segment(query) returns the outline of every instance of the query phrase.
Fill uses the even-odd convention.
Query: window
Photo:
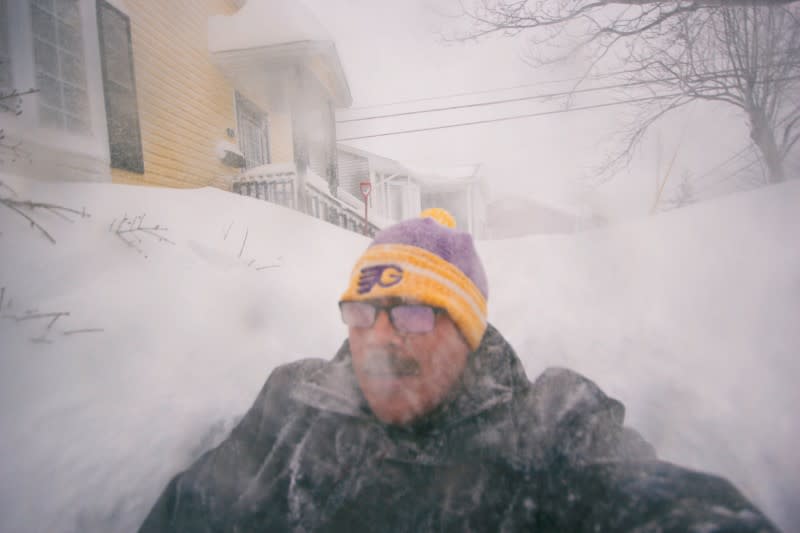
[[[143,156],[137,102],[132,49],[130,22],[127,16],[104,0],[97,0],[97,16],[109,142],[111,163],[112,167],[140,173],[144,172]]]
[[[9,42],[8,13],[7,5],[7,0],[0,0],[0,89],[6,88],[10,88],[12,84]]]
[[[267,115],[260,110],[256,105],[237,92],[236,97],[236,107],[239,136],[239,144],[245,159],[245,165],[247,169],[269,163],[270,159],[268,139],[268,128]]]
[[[85,134],[90,131],[89,114],[89,102],[87,90],[79,0],[31,0],[31,14],[37,86],[39,90],[39,121],[44,126]]]

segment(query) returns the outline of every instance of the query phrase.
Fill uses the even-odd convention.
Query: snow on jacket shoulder
[[[227,439],[169,482],[139,531],[471,531],[691,531],[695,526],[704,531],[775,531],[772,525],[725,480],[658,461],[652,448],[634,431],[623,426],[624,406],[606,395],[592,382],[568,369],[548,369],[531,384],[513,350],[491,325],[477,351],[471,355],[460,386],[443,405],[410,427],[384,426],[371,414],[353,376],[347,341],[332,360],[304,360],[275,369],[249,411]]]

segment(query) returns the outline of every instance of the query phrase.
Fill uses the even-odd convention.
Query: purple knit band
[[[379,232],[370,246],[378,244],[401,244],[419,247],[435,254],[460,269],[466,276],[470,278],[486,299],[488,299],[488,283],[484,268],[476,251],[471,234],[443,226],[431,218],[415,218],[398,223]]]

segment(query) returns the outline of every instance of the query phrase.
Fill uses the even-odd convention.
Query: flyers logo
[[[388,264],[386,265],[378,265],[362,268],[358,283],[357,294],[364,294],[370,292],[376,285],[386,288],[397,284],[403,279],[403,271],[399,266]]]

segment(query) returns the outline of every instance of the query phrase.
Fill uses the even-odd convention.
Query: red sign
[[[371,182],[367,181],[364,181],[360,182],[360,190],[365,199],[368,197],[371,191]]]

